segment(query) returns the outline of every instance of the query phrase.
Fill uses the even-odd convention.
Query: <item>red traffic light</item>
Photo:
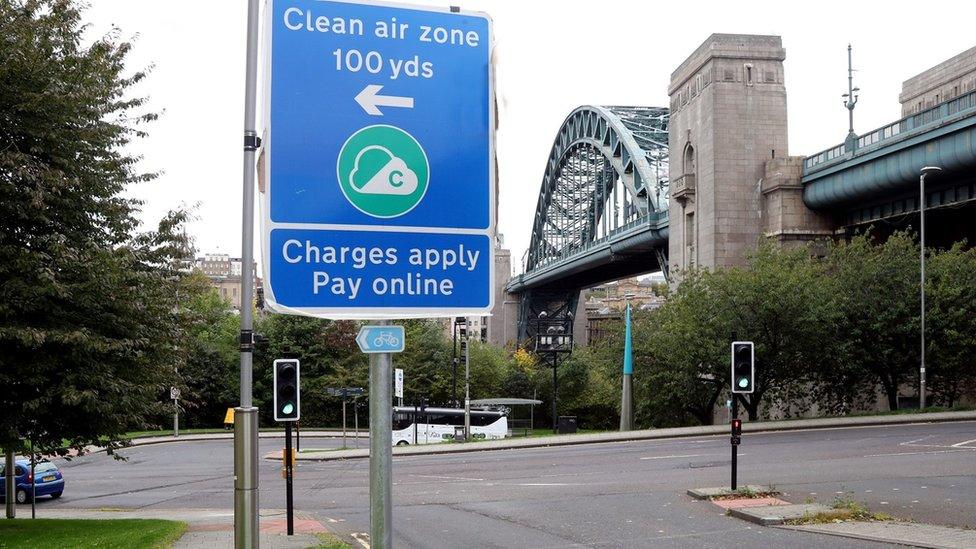
[[[732,433],[736,435],[741,434],[742,424],[742,419],[733,419],[730,421]]]

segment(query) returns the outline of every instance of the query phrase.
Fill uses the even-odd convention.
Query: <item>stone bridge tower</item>
[[[744,264],[747,253],[755,247],[768,222],[764,218],[764,179],[769,161],[775,159],[787,160],[787,112],[783,62],[786,54],[779,36],[713,34],[672,73],[669,89],[670,105],[669,147],[670,151],[670,210],[669,261],[673,272],[696,266],[709,268]],[[798,186],[799,172],[784,179],[787,187]],[[789,161],[786,168],[800,168]]]

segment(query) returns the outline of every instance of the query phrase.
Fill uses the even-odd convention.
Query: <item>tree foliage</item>
[[[164,219],[156,231],[137,234],[136,203],[121,195],[127,186],[151,180],[155,174],[140,173],[136,166],[138,158],[126,152],[126,144],[143,134],[140,126],[156,116],[144,110],[144,99],[132,96],[132,88],[145,77],[145,72],[126,73],[125,60],[131,46],[112,33],[85,45],[79,10],[68,0],[0,2],[0,249],[0,347],[0,383],[7,389],[2,393],[1,439],[30,436],[43,450],[60,447],[63,439],[78,447],[107,438],[114,440],[158,411],[160,395],[174,379],[176,352],[172,343],[179,330],[173,314],[177,266],[187,243],[179,228],[186,216],[178,212]]]

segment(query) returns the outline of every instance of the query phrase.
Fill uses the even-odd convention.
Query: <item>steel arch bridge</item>
[[[549,155],[539,195],[529,249],[524,259],[523,273],[511,279],[506,288],[510,293],[521,294],[518,332],[520,341],[535,335],[534,320],[544,312],[549,319],[562,318],[571,323],[581,289],[601,282],[658,270],[667,274],[668,200],[668,108],[583,106],[571,112],[560,128]]]

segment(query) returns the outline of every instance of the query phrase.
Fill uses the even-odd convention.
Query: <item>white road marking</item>
[[[449,480],[472,481],[483,481],[486,479],[480,478],[461,477],[447,476],[429,475],[415,474],[411,474],[410,476],[422,478],[440,479]]]
[[[915,443],[934,437],[936,435],[925,435],[927,436],[920,437],[920,438],[909,441],[900,443],[900,445],[906,446],[911,445],[915,445]]]
[[[323,517],[330,523],[334,523],[345,522],[345,519],[336,519],[328,517]]]
[[[519,483],[514,486],[539,487],[550,487],[573,486],[580,486],[583,484],[573,483]]]
[[[957,448],[963,447],[964,448],[970,448],[969,444],[976,442],[976,439],[971,439],[973,440],[969,440],[954,444],[951,445],[952,447]]]
[[[370,549],[370,545],[368,541],[368,533],[352,533],[351,536],[365,549]]]
[[[654,456],[640,457],[639,460],[653,460],[662,459],[685,458],[697,457],[710,456],[716,456],[720,454],[685,454],[683,455],[676,455]]]
[[[943,454],[948,453],[965,452],[969,450],[960,448],[955,450],[938,450],[928,451],[906,452],[895,453],[873,454],[862,456],[865,457],[878,457],[895,456],[912,455],[935,454]]]

